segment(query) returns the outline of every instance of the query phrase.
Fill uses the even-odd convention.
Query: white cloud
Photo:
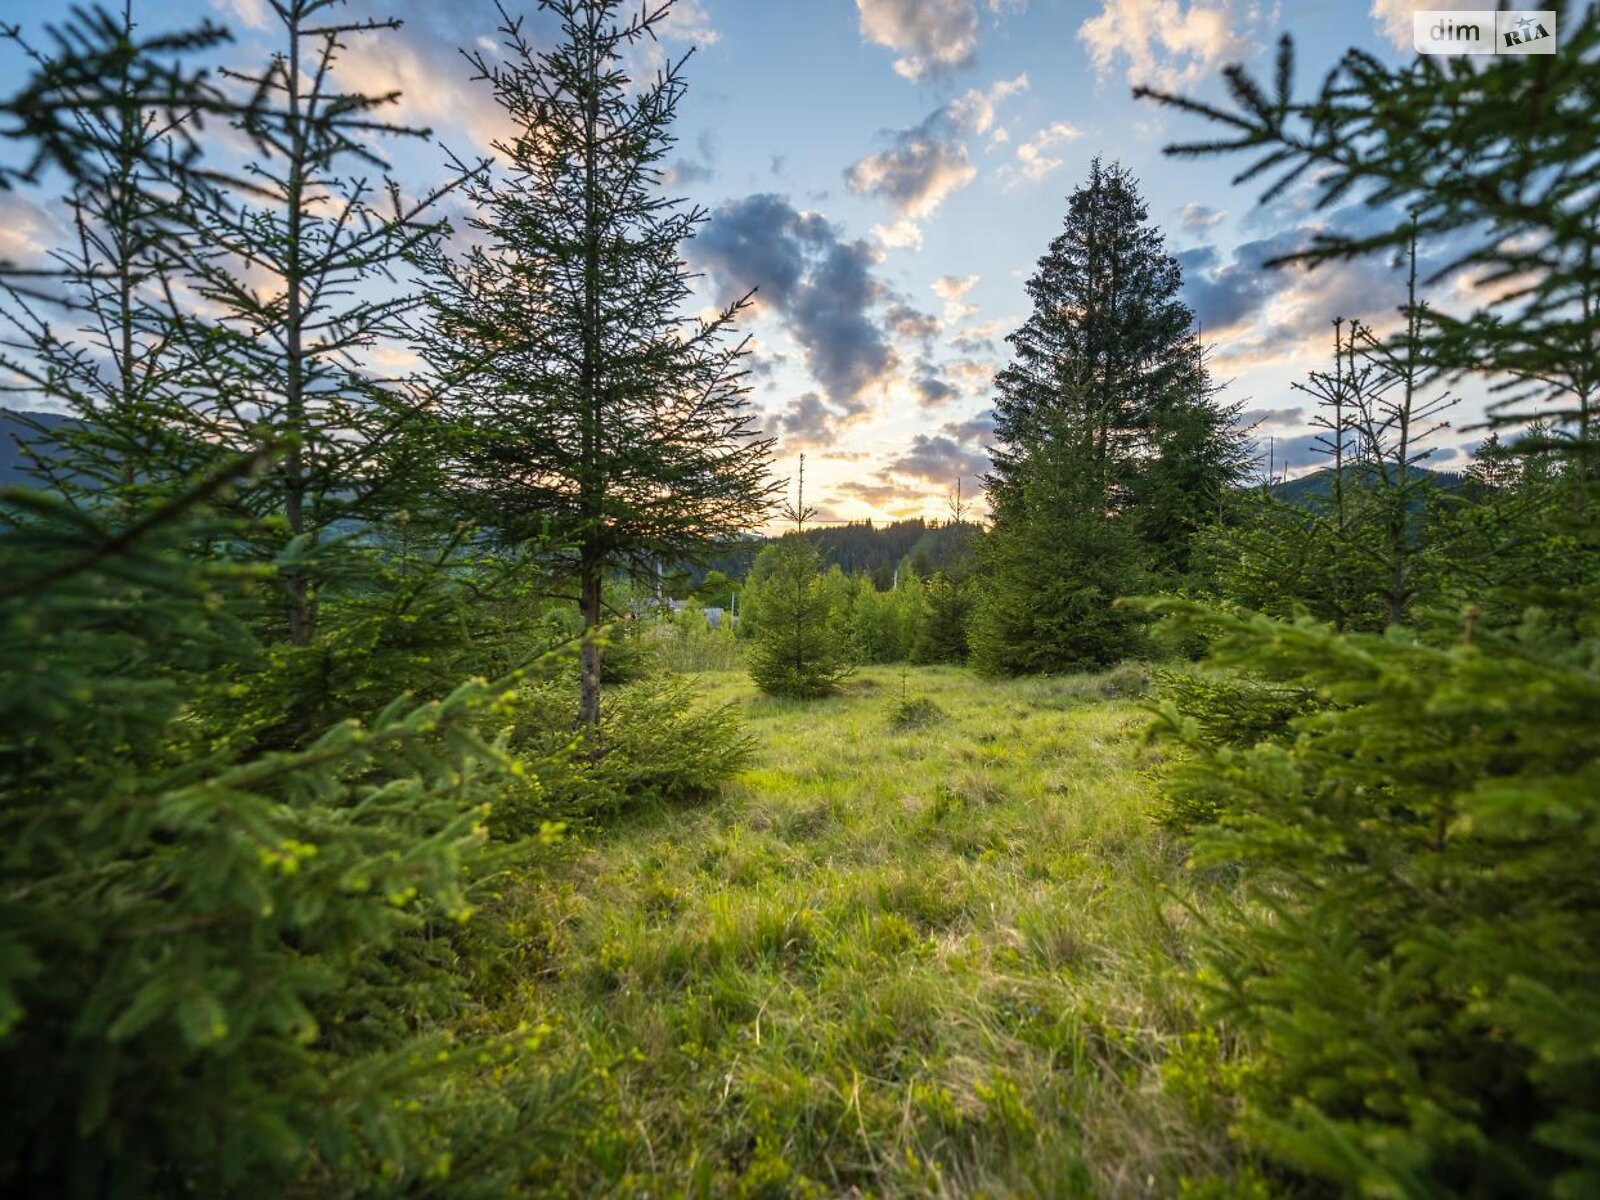
[[[889,224],[877,224],[872,227],[872,234],[885,249],[908,249],[919,252],[922,248],[923,239],[920,225],[913,219],[902,217]]]
[[[889,148],[858,159],[846,172],[846,183],[852,192],[880,197],[892,203],[900,220],[876,231],[885,245],[912,245],[914,240],[906,223],[930,216],[944,201],[978,177],[966,148],[966,137],[993,129],[999,103],[1029,87],[1026,74],[998,81],[986,89],[975,88],[929,114],[916,126],[889,132]]]
[[[701,0],[677,0],[660,26],[659,33],[674,40],[705,46],[716,44],[720,39],[720,34],[713,26]]]
[[[1081,130],[1065,122],[1057,121],[1041,130],[1028,140],[1016,146],[1017,167],[1007,169],[1007,183],[1014,183],[1023,180],[1034,182],[1041,180],[1064,165],[1064,160],[1051,152],[1083,135]]]
[[[335,64],[334,73],[342,89],[379,96],[398,89],[400,97],[394,107],[383,111],[383,118],[405,125],[464,129],[480,152],[487,152],[492,142],[514,136],[515,123],[497,103],[487,85],[471,83],[465,70],[445,71],[402,32],[350,38]]]
[[[262,30],[268,28],[268,8],[266,0],[212,0],[213,7],[230,14],[248,28]]]
[[[914,83],[970,65],[976,53],[980,18],[973,0],[857,0],[861,34],[869,41],[900,53],[894,64],[896,72]]]
[[[954,124],[973,133],[982,134],[993,128],[999,104],[1011,96],[1027,91],[1029,87],[1029,79],[1025,72],[1009,80],[998,80],[986,90],[973,88],[948,105],[945,111]]]
[[[956,276],[947,274],[934,281],[930,288],[944,301],[944,320],[952,324],[969,318],[978,314],[979,310],[977,306],[965,302],[966,295],[981,279],[981,275]]]
[[[1247,32],[1263,19],[1259,4],[1244,5],[1237,0],[1101,0],[1101,12],[1083,22],[1077,34],[1102,80],[1124,59],[1128,81],[1173,89],[1188,85],[1219,67],[1226,59],[1241,57],[1251,49]]]
[[[903,217],[920,218],[930,215],[951,195],[968,185],[978,175],[960,142],[947,141],[918,129],[899,134],[895,148],[859,159],[847,172],[847,185],[858,194],[877,194],[891,201]]]
[[[956,276],[947,274],[936,280],[930,287],[944,301],[959,301],[981,280],[981,275]]]
[[[1180,223],[1184,229],[1196,231],[1213,227],[1225,219],[1227,213],[1196,202],[1189,202],[1184,205],[1180,214]]]
[[[37,267],[43,264],[50,250],[65,241],[65,231],[60,221],[43,208],[15,192],[0,194],[0,261],[23,267]]]

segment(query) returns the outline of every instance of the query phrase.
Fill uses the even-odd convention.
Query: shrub
[[[528,687],[529,700],[507,743],[533,777],[491,815],[491,824],[498,836],[517,837],[539,833],[547,822],[590,819],[613,815],[629,807],[650,801],[677,803],[707,798],[748,763],[752,747],[731,705],[702,705],[691,682],[678,677],[660,677],[616,688],[607,698],[597,739],[577,730],[577,699],[568,685],[552,682]]]
[[[411,1106],[442,1046],[419,1036],[455,1005],[460,992],[436,936],[468,915],[468,881],[483,843],[482,818],[506,760],[472,732],[501,695],[478,682],[434,702],[397,701],[367,723],[343,722],[294,750],[246,756],[199,724],[189,708],[202,674],[236,652],[243,633],[224,616],[230,573],[185,558],[186,530],[160,527],[120,550],[86,513],[16,494],[5,499],[27,518],[0,537],[0,946],[0,1181],[15,1194],[284,1196],[315,1162],[341,1194],[417,1169],[429,1122],[446,1119],[445,1104]]]
[[[1190,773],[1208,783],[1216,820],[1196,836],[1196,862],[1236,868],[1246,881],[1246,901],[1211,918],[1203,984],[1217,1020],[1226,1020],[1259,1045],[1244,1108],[1244,1128],[1271,1154],[1352,1194],[1580,1196],[1600,1188],[1600,1018],[1592,1003],[1600,984],[1600,691],[1593,642],[1572,646],[1532,630],[1512,640],[1473,642],[1471,625],[1455,645],[1427,646],[1397,635],[1337,635],[1320,625],[1218,615],[1180,609],[1217,634],[1219,664],[1324,692],[1330,707],[1295,719],[1295,738],[1231,746],[1167,705],[1163,723],[1192,753]]]
[[[688,673],[736,670],[743,666],[744,652],[728,613],[724,613],[722,623],[714,627],[708,621],[704,609],[692,600],[682,611],[665,615],[652,627],[650,633],[655,645],[656,660],[661,668],[669,672]]]
[[[935,702],[926,696],[917,696],[898,700],[892,710],[890,720],[891,726],[902,730],[923,728],[945,718],[944,710]]]

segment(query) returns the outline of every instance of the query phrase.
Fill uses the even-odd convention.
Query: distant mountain
[[[1330,467],[1273,485],[1272,492],[1276,498],[1285,502],[1309,507],[1331,499],[1336,472]],[[1413,472],[1428,477],[1433,486],[1446,491],[1453,491],[1462,486],[1464,476],[1459,472],[1434,470],[1420,466],[1411,468]],[[1366,466],[1349,466],[1344,469],[1346,486],[1355,489],[1371,486],[1373,470]]]
[[[24,445],[41,457],[50,458],[51,444],[48,432],[68,425],[74,419],[59,414],[13,410],[0,408],[0,487],[37,486],[38,480],[27,472],[33,463]],[[42,435],[27,422],[35,424],[45,431]]]
[[[817,548],[828,568],[837,565],[847,574],[868,573],[881,587],[888,588],[898,567],[908,560],[919,576],[955,566],[959,559],[970,553],[972,525],[932,524],[920,518],[877,525],[870,521],[808,529],[805,535]],[[761,548],[774,542],[776,538],[754,538],[710,562],[707,569],[718,571],[732,579],[744,579]],[[705,571],[689,572],[691,582],[698,584],[704,577]]]

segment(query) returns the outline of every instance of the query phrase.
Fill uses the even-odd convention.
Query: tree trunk
[[[580,383],[583,419],[580,455],[582,510],[587,524],[580,562],[580,605],[585,632],[581,652],[580,725],[596,733],[600,722],[601,648],[593,638],[602,618],[602,587],[606,560],[596,548],[603,536],[605,481],[600,461],[602,413],[601,352],[599,333],[601,280],[600,275],[601,201],[597,159],[600,139],[599,67],[592,44],[598,28],[599,11],[590,12],[591,44],[585,105],[584,278],[584,321]]]
[[[591,730],[598,728],[601,716],[601,685],[602,651],[595,634],[603,619],[602,591],[603,575],[600,563],[586,556],[580,568],[580,606],[584,629],[581,650],[581,672],[579,724]]]

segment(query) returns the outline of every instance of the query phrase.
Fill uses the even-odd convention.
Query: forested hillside
[[[1227,29],[1279,10],[1109,4],[1074,30],[1100,88],[1127,57],[1139,123],[1051,107],[1047,63],[961,91],[951,81],[993,53],[1036,55],[1047,39],[993,36],[1014,21],[1075,33],[1050,6],[857,3],[861,39],[940,106],[844,170],[849,196],[890,216],[859,238],[797,183],[847,104],[811,79],[802,141],[773,158],[726,93],[707,88],[749,186],[772,189],[700,204],[690,189],[728,186],[717,137],[684,138],[701,72],[858,70],[828,41],[830,7],[568,0],[485,7],[267,0],[199,15],[153,2],[0,21],[0,352],[0,1093],[0,1192],[9,1197],[1327,1197],[1583,1197],[1600,1194],[1600,345],[1600,9],[1537,14],[1494,56],[1350,49],[1308,91],[1289,35],[1269,53]],[[1021,258],[1022,221],[940,226],[939,206],[984,174],[1001,204],[1072,161],[1073,183]],[[980,273],[932,276],[938,314],[918,309],[902,259],[955,246],[1016,287],[998,310]],[[1159,115],[1181,130],[1160,172],[1128,165]],[[1295,423],[1289,479],[1255,431]],[[1234,259],[1193,240],[1234,221]],[[1218,194],[1172,205],[1168,174]],[[456,122],[460,149],[412,119]],[[1242,396],[1235,368],[1282,393]]]

